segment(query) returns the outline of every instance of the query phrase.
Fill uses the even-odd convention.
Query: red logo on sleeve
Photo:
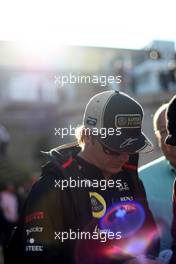
[[[44,218],[44,212],[42,211],[37,211],[39,212],[35,212],[31,214],[26,216],[25,219],[25,223],[28,223],[34,220],[40,220]]]

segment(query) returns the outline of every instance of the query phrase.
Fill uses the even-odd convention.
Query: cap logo
[[[139,114],[117,114],[115,117],[115,125],[116,127],[127,128],[140,128],[141,126],[142,120],[142,116]]]
[[[87,124],[93,126],[95,126],[97,123],[97,119],[89,116],[86,121]]]
[[[124,148],[131,145],[136,141],[139,139],[137,138],[127,138],[120,146],[120,148]]]

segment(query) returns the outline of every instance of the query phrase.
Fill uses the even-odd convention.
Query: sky
[[[90,0],[86,1],[82,0],[56,0],[15,0],[11,0],[0,1],[0,40],[10,40],[19,41],[25,45],[31,45],[42,47],[51,47],[65,44],[70,45],[78,45],[123,48],[132,48],[136,49],[144,47],[153,40],[167,40],[176,41],[176,21],[174,0],[155,0],[151,1],[139,0],[110,0],[106,1],[98,0]]]

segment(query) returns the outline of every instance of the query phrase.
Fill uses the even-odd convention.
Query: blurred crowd
[[[0,264],[3,264],[3,257],[5,249],[5,245],[10,238],[12,231],[18,222],[19,217],[24,201],[29,190],[34,180],[33,177],[30,183],[26,182],[25,184],[17,185],[14,184],[14,180],[12,177],[11,180],[2,177],[2,174],[6,172],[8,174],[7,168],[4,171],[5,164],[7,164],[8,170],[14,170],[13,165],[10,161],[8,155],[8,147],[10,140],[10,136],[6,128],[2,125],[0,125],[0,173],[1,177],[0,188]],[[2,172],[3,169],[3,173]]]

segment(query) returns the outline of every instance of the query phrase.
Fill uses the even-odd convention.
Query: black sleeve
[[[140,202],[144,208],[145,212],[145,217],[144,228],[148,234],[153,234],[152,236],[152,240],[146,253],[148,255],[157,257],[159,252],[160,242],[159,235],[159,231],[156,224],[151,211],[148,205],[147,197],[146,194],[144,186],[141,180],[139,178],[139,184],[140,194],[138,200],[139,198]]]
[[[23,212],[18,226],[14,233],[7,249],[6,259],[5,263],[7,264],[14,263],[14,257],[17,263],[26,263],[30,264],[39,263],[62,263],[61,259],[62,245],[61,241],[55,236],[59,232],[64,230],[64,222],[62,201],[63,193],[59,188],[55,188],[55,181],[53,175],[46,175],[41,178],[33,187],[24,205]]]

